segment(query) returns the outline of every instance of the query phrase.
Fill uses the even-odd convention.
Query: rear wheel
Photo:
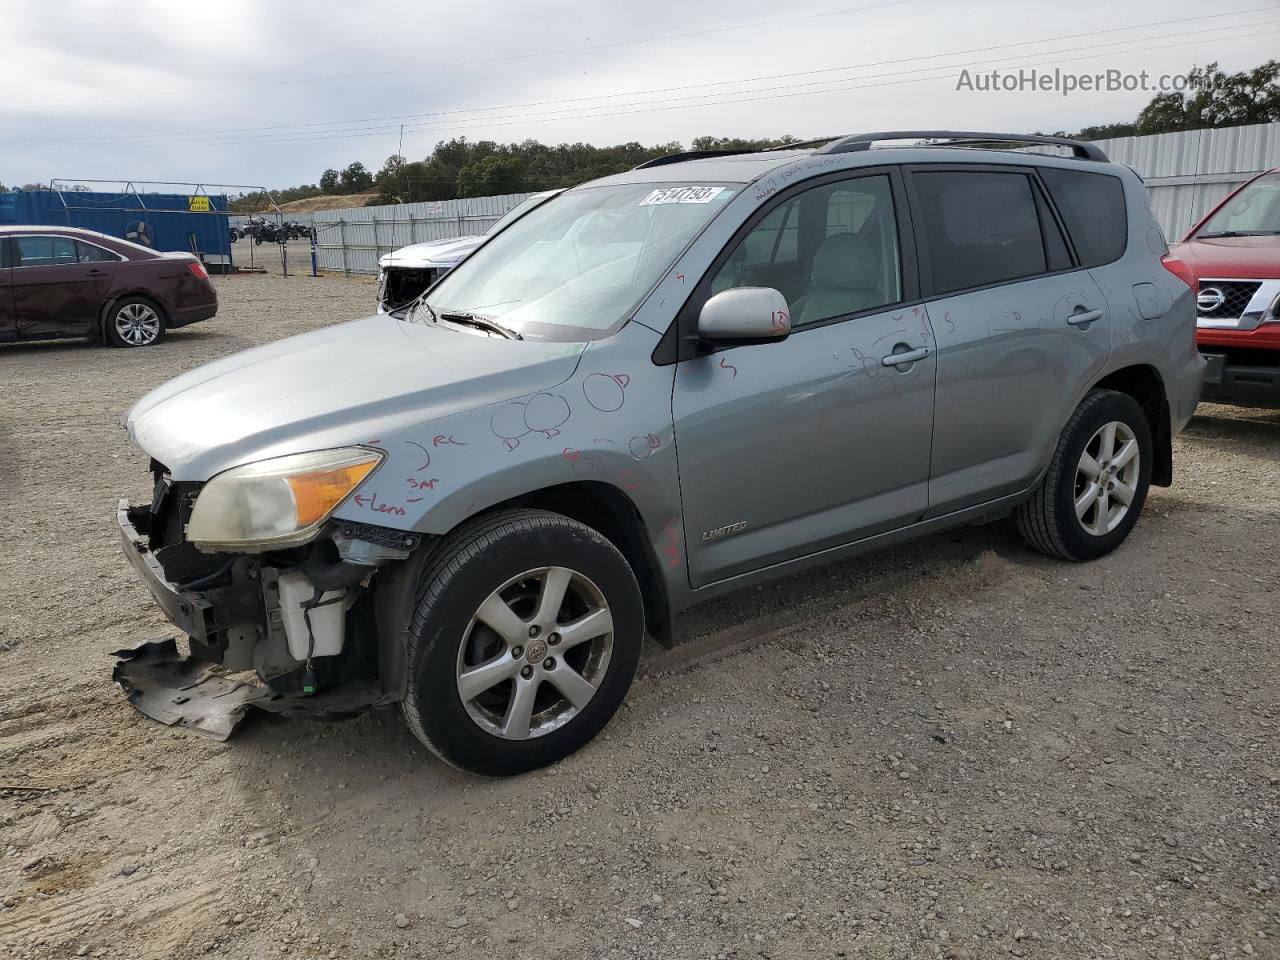
[[[146,346],[156,343],[163,337],[165,330],[165,320],[159,307],[152,301],[139,297],[127,297],[113,305],[107,319],[105,330],[107,341],[115,346],[125,348]]]
[[[490,514],[464,525],[439,546],[421,576],[414,614],[408,631],[409,681],[403,712],[410,730],[441,759],[473,773],[508,776],[553,763],[583,746],[605,726],[622,702],[638,663],[644,624],[640,591],[629,564],[614,545],[591,528],[559,515],[529,509]]]
[[[1027,543],[1042,552],[1068,560],[1083,561],[1106,555],[1122,543],[1138,519],[1148,493],[1153,456],[1150,426],[1142,409],[1132,397],[1115,391],[1099,390],[1087,395],[1064,428],[1048,470],[1035,494],[1017,510],[1018,527]]]

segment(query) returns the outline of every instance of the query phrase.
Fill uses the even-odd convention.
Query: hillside
[[[311,213],[320,210],[326,210],[364,206],[378,197],[376,192],[339,195],[323,195],[284,203],[280,204],[280,208],[286,215]]]

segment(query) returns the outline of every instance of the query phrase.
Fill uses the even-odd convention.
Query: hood
[[[452,266],[463,259],[481,245],[486,238],[484,234],[424,242],[400,248],[380,258],[379,265],[384,268],[393,267],[412,269],[439,266]]]
[[[546,341],[514,341],[482,333],[410,323],[385,314],[341,324],[245,351],[184,373],[147,394],[128,413],[125,424],[135,444],[169,469],[174,480],[202,481],[230,467],[269,457],[361,443],[376,445],[381,434],[548,388],[569,378],[585,345]]]
[[[1249,279],[1269,279],[1280,278],[1280,235],[1194,239],[1171,245],[1170,252],[1187,264],[1198,278]]]

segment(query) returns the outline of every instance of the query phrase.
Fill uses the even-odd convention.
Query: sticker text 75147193
[[[655,189],[640,201],[640,205],[653,205],[673,203],[708,203],[720,195],[724,188],[717,186],[704,186],[690,185]]]

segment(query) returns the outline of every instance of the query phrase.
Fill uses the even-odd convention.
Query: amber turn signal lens
[[[324,517],[368,476],[378,464],[379,460],[375,457],[366,462],[353,464],[343,467],[287,477],[296,504],[297,524],[299,528],[310,526]]]

